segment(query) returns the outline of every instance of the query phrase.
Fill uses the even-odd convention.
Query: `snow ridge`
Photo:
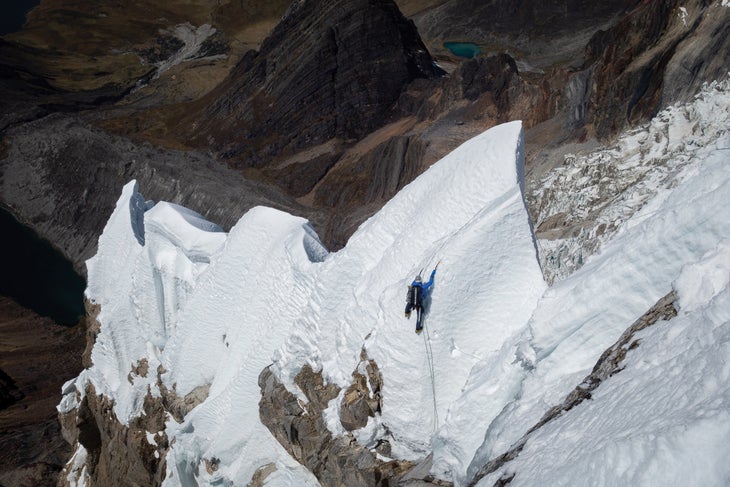
[[[285,347],[278,351],[274,366],[281,380],[294,392],[293,378],[305,363],[321,371],[325,379],[342,387],[347,386],[364,343],[369,357],[376,361],[384,378],[382,415],[367,426],[366,447],[381,439],[388,439],[398,457],[417,461],[433,450],[435,464],[446,478],[464,473],[469,460],[482,440],[483,432],[463,427],[488,390],[496,386],[493,382],[473,384],[472,375],[482,366],[504,353],[499,344],[524,327],[544,287],[522,194],[523,154],[521,124],[517,122],[496,127],[462,145],[402,190],[354,234],[345,248],[324,262],[316,278],[317,286],[309,309],[304,311]],[[424,341],[402,317],[406,285],[421,271],[428,273],[441,259],[426,325],[435,359],[436,413],[431,410],[433,395]],[[431,441],[435,417],[443,418],[438,435]],[[486,421],[499,413],[499,407],[480,412]],[[469,390],[469,400],[461,398],[465,387]],[[329,405],[335,412],[340,404]]]
[[[265,466],[267,485],[318,485],[313,475],[292,459],[258,419],[259,374],[268,364],[281,382],[302,401],[294,376],[307,364],[328,383],[347,388],[364,349],[382,373],[382,411],[352,437],[368,449],[387,439],[393,458],[432,463],[430,474],[466,486],[480,467],[506,451],[589,374],[598,357],[661,297],[676,289],[681,313],[670,321],[641,331],[639,352],[628,356],[625,370],[602,383],[593,396],[531,436],[518,458],[479,482],[482,486],[512,475],[514,485],[660,485],[669,478],[690,479],[693,462],[703,461],[703,480],[710,485],[727,484],[727,415],[730,393],[728,370],[730,220],[722,210],[730,199],[727,83],[712,84],[689,106],[672,107],[644,129],[625,135],[616,148],[595,153],[581,167],[598,168],[575,193],[580,217],[616,226],[595,237],[601,251],[585,257],[581,268],[546,287],[523,197],[524,146],[520,121],[497,126],[462,145],[400,191],[381,211],[364,223],[340,252],[328,253],[306,220],[267,207],[252,208],[227,234],[198,215],[174,204],[145,202],[134,181],[127,184],[99,242],[99,253],[88,261],[88,300],[100,306],[100,331],[92,353],[93,366],[65,386],[60,411],[74,411],[89,384],[112,400],[116,416],[125,424],[143,413],[144,398],[172,392],[179,397],[202,390],[201,402],[180,421],[169,415],[164,433],[172,445],[167,453],[165,485],[245,485]],[[405,289],[416,274],[429,272],[440,261],[422,336],[403,315]],[[624,194],[593,215],[588,208],[609,167],[620,167]],[[582,174],[565,167],[548,176],[557,196],[551,211],[574,211],[566,188]],[[334,435],[346,435],[338,419],[341,398],[335,398],[325,411],[329,429]],[[79,448],[72,466],[83,482],[85,452]],[[151,372],[144,376],[130,373],[144,361]],[[433,384],[427,350],[433,351]]]

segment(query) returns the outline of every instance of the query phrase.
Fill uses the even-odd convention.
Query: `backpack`
[[[419,286],[413,286],[409,285],[407,295],[406,302],[414,306],[420,305],[422,288]]]

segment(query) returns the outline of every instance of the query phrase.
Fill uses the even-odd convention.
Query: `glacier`
[[[723,486],[728,480],[727,412],[730,408],[729,341],[730,219],[723,210],[730,199],[729,135],[725,132],[683,162],[682,179],[661,188],[577,271],[549,287],[543,278],[534,234],[524,200],[524,142],[521,122],[515,121],[493,128],[463,144],[412,182],[358,229],[341,251],[329,253],[306,220],[266,207],[253,208],[227,233],[191,211],[171,203],[144,201],[134,180],[125,186],[99,242],[98,254],[88,262],[88,301],[99,308],[100,329],[91,354],[92,365],[65,386],[59,412],[72,412],[89,388],[112,399],[115,417],[124,424],[144,413],[144,396],[159,397],[170,390],[181,397],[203,391],[202,401],[182,418],[167,417],[164,433],[170,441],[164,485],[245,485],[265,465],[276,465],[265,485],[319,485],[317,478],[288,454],[260,421],[258,375],[267,365],[300,401],[307,401],[293,379],[307,365],[330,383],[346,389],[365,349],[383,376],[381,413],[353,435],[367,449],[387,438],[394,458],[430,463],[431,475],[459,485],[470,484],[483,464],[508,450],[552,406],[559,403],[591,370],[601,353],[662,296],[674,289],[679,297],[679,315],[666,324],[642,331],[640,350],[629,353],[624,370],[607,380],[593,397],[533,434],[518,458],[478,481],[485,486],[511,476],[513,485],[665,485],[668,478],[691,479],[701,464],[704,483]],[[423,335],[403,315],[405,289],[416,274],[428,272],[439,263]],[[337,419],[340,396],[327,407],[328,427],[335,436],[347,434]],[[80,465],[85,453],[79,446],[68,481],[82,486],[88,474]],[[152,373],[135,373],[143,362]],[[215,458],[216,469],[205,468]]]

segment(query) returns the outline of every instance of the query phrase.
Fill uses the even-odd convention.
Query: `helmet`
[[[419,275],[417,275],[415,279],[415,282],[421,282],[422,280],[421,276]]]

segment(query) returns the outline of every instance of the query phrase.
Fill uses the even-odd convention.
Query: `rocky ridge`
[[[546,171],[563,163],[565,154],[587,151],[609,141],[623,127],[641,122],[672,102],[690,99],[703,82],[723,77],[727,64],[727,9],[716,2],[692,1],[681,8],[677,1],[649,3],[621,2],[598,12],[570,2],[554,2],[544,5],[553,30],[538,24],[529,38],[534,50],[515,49],[509,22],[495,24],[488,15],[499,5],[479,8],[467,19],[451,10],[470,11],[467,7],[433,2],[416,10],[406,2],[426,43],[389,2],[380,3],[368,24],[335,22],[347,12],[369,12],[364,3],[344,2],[328,6],[331,19],[322,17],[312,1],[296,4],[264,43],[260,32],[260,49],[235,60],[234,38],[241,29],[213,13],[217,38],[228,45],[228,79],[214,87],[168,99],[172,77],[207,69],[195,59],[184,61],[135,93],[97,96],[88,90],[65,92],[47,84],[41,69],[31,66],[28,80],[36,79],[36,87],[13,99],[3,134],[6,155],[14,143],[14,126],[53,111],[55,107],[97,108],[82,115],[82,119],[113,131],[178,149],[192,146],[217,149],[210,162],[219,165],[222,158],[237,166],[247,165],[246,178],[276,185],[304,206],[322,212],[322,218],[312,218],[320,235],[332,250],[341,247],[355,228],[398,190],[434,162],[467,139],[497,123],[522,118],[526,128],[528,181],[538,181]],[[3,204],[51,241],[64,237],[47,226],[71,228],[92,248],[104,222],[80,226],[74,221],[46,222],[33,207],[38,205],[65,206],[73,213],[83,204],[97,204],[93,197],[81,202],[62,179],[46,178],[49,184],[61,187],[30,206],[3,196]],[[482,57],[461,61],[443,52],[437,29],[445,26],[494,25],[494,42],[487,44],[477,29],[463,28],[475,37],[463,39],[491,46]],[[151,71],[165,58],[179,57],[172,18],[165,28],[147,33],[145,51]],[[526,68],[530,56],[543,44],[561,60],[536,70]],[[379,50],[357,39],[368,38],[368,30],[390,32],[399,42]],[[86,246],[55,242],[77,264],[90,254]],[[435,59],[450,68],[449,76],[436,79],[423,45],[437,52]],[[518,2],[508,10],[528,14],[527,26],[545,17]],[[188,15],[192,26],[201,25],[205,17],[182,10],[175,22]],[[100,37],[116,30],[92,23],[87,26]],[[383,74],[375,78],[362,68],[366,59]],[[35,85],[15,80],[4,84],[14,90]],[[4,66],[19,72],[19,58],[5,59]],[[40,16],[30,18],[36,35],[43,30]],[[75,166],[83,174],[84,160],[70,159],[65,167]],[[5,157],[2,168],[5,178],[23,178],[12,174]],[[236,176],[228,180],[245,189],[244,179]],[[115,192],[120,185],[112,180],[105,192]],[[185,167],[205,167],[198,176],[208,173],[210,165],[195,164]],[[568,35],[576,24],[585,35]],[[207,208],[194,203],[189,206],[204,213]],[[119,15],[112,8],[105,23]],[[144,176],[129,169],[125,177]],[[24,166],[28,157],[15,151]],[[3,195],[18,192],[7,185]],[[293,207],[278,197],[284,210]],[[144,191],[157,198],[155,187]],[[43,103],[32,102],[43,92]],[[45,158],[37,158],[32,164],[44,164]],[[272,4],[267,19],[277,10]],[[78,105],[79,96],[89,101]]]
[[[415,79],[436,77],[442,73],[434,65],[413,24],[402,16],[392,1],[341,0],[332,2],[306,0],[294,1],[257,53],[248,53],[219,87],[203,100],[201,112],[183,120],[177,127],[179,134],[191,138],[192,144],[210,147],[238,166],[260,166],[285,155],[326,142],[334,138],[346,141],[361,138],[383,124],[391,106],[399,97],[405,86]]]

